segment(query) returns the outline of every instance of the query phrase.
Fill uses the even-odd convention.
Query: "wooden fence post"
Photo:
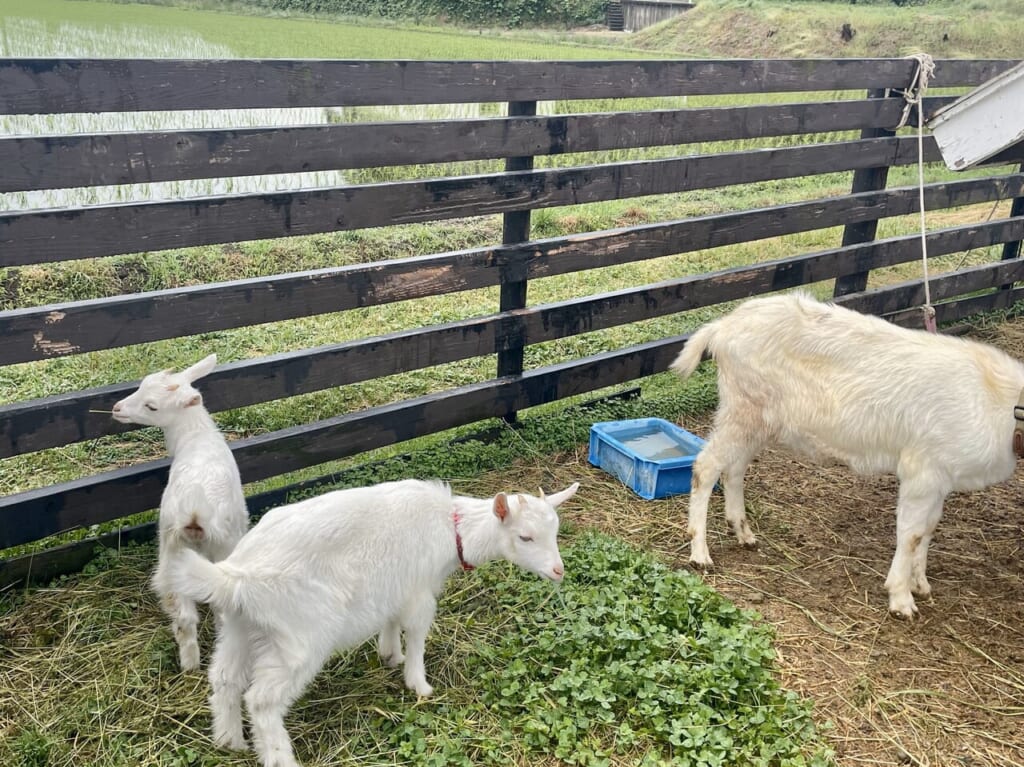
[[[508,324],[508,332],[497,339],[498,345],[497,373],[498,377],[521,374],[523,370],[525,340],[521,330]],[[500,312],[526,308],[527,282],[522,265],[508,264],[502,277],[500,288]],[[531,219],[531,209],[503,213],[503,244],[513,244],[527,241],[530,237]],[[508,104],[509,117],[536,115],[537,101],[514,101]],[[534,156],[518,156],[507,158],[505,168],[506,172],[515,171],[534,170]],[[509,423],[515,423],[517,416],[515,410],[510,410],[503,418]]]
[[[1018,240],[1016,241],[1004,243],[1002,254],[1002,260],[1012,260],[1021,257],[1021,248],[1022,242]],[[1014,197],[1009,215],[1011,218],[1024,215],[1024,197]],[[1024,173],[1024,163],[1019,167],[1019,172]]]
[[[852,193],[882,190],[886,188],[889,166],[856,170],[853,176]],[[875,240],[878,226],[878,219],[858,223],[848,224],[844,227],[842,246],[865,243]],[[861,272],[836,278],[834,293],[836,297],[866,290],[869,272]],[[894,131],[880,128],[870,128],[862,131],[861,139],[891,137],[896,135]],[[888,89],[872,89],[866,94],[869,99],[885,98],[888,94]]]
[[[1014,260],[1021,257],[1022,244],[1021,240],[1017,240],[1004,243],[1001,258],[1004,261]],[[1015,197],[1012,202],[1009,217],[1012,218],[1024,215],[1024,197]],[[1000,286],[1000,290],[1008,293],[1014,289],[1014,283],[1008,283]],[[1024,173],[1024,163],[1019,167],[1018,171]]]

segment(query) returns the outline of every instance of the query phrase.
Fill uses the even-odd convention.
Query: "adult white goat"
[[[577,492],[578,482],[551,497],[497,494],[492,500],[453,496],[449,487],[439,482],[408,480],[333,492],[272,510],[241,539],[227,560],[214,564],[190,551],[181,551],[170,571],[174,590],[218,608],[222,619],[209,672],[214,738],[218,745],[244,750],[241,708],[242,692],[251,720],[255,748],[263,767],[293,767],[297,765],[283,720],[287,710],[335,649],[352,648],[378,634],[378,655],[393,668],[404,661],[404,683],[422,697],[433,693],[424,671],[424,643],[435,613],[436,599],[450,573],[501,557],[554,582],[563,579],[563,564],[557,547],[558,516],[554,510]],[[404,657],[400,637],[404,629],[406,644]]]
[[[202,403],[202,396],[191,384],[210,372],[216,364],[216,355],[210,355],[178,374],[167,370],[148,375],[141,382],[137,391],[114,405],[111,416],[119,422],[162,427],[172,461],[168,481],[161,498],[158,530],[159,557],[152,583],[163,608],[172,621],[172,630],[178,644],[181,669],[190,670],[198,667],[200,658],[197,630],[199,617],[195,601],[177,592],[168,584],[166,568],[173,553],[183,548],[194,549],[213,561],[223,559],[231,552],[248,527],[248,516],[237,464],[224,438]]]
[[[945,498],[951,491],[980,489],[1009,477],[1015,469],[1014,410],[1024,386],[1024,366],[1000,351],[978,342],[907,329],[797,293],[750,300],[695,332],[670,368],[684,378],[692,374],[707,351],[717,364],[720,402],[711,436],[695,462],[689,511],[690,561],[700,566],[712,565],[706,542],[707,505],[713,485],[721,475],[726,518],[742,545],[756,544],[744,512],[743,477],[748,464],[767,443],[778,443],[813,457],[837,459],[862,474],[895,473],[899,480],[896,551],[885,584],[889,594],[889,610],[899,617],[912,618],[918,610],[911,592],[927,598],[932,591],[926,576],[928,546],[941,515]]]

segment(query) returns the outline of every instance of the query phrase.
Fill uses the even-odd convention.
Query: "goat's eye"
[[[145,403],[145,407],[149,410],[154,412],[158,411],[156,407],[149,403]]]
[[[522,542],[533,542],[533,537],[529,536],[520,535],[519,538]]]

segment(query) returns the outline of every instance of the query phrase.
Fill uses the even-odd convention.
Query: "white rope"
[[[925,328],[932,332],[936,332],[935,310],[931,303],[926,235],[927,234],[925,212],[924,187],[924,163],[923,140],[924,127],[923,110],[923,101],[929,81],[934,74],[934,63],[930,55],[922,53],[906,57],[917,61],[917,70],[909,88],[902,93],[906,103],[901,120],[895,130],[904,127],[908,121],[912,108],[916,105],[918,114],[918,129],[917,134],[920,229],[923,281],[925,297],[925,303],[923,307]]]

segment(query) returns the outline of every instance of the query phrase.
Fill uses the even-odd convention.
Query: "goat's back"
[[[173,457],[167,483],[162,496],[160,514],[161,538],[189,540],[183,533],[186,528],[197,526],[204,531],[199,550],[214,559],[220,559],[233,549],[235,544],[244,534],[248,526],[248,515],[237,464],[227,444],[219,432],[198,434],[180,447]]]
[[[336,491],[270,511],[242,539],[220,568],[236,584],[234,606],[254,622],[274,626],[321,625],[323,636],[338,646],[353,646],[379,631],[383,623],[397,613],[413,593],[427,589],[436,594],[442,588],[454,547],[451,516],[452,500],[450,489],[442,483],[410,480]]]
[[[712,324],[706,347],[718,365],[720,395],[725,416],[755,420],[775,439],[805,452],[829,454],[864,472],[898,471],[902,460],[928,461],[950,469],[953,486],[967,488],[974,472],[979,487],[992,482],[991,473],[1006,475],[1012,470],[1013,408],[1024,385],[1024,366],[998,350],[978,342],[901,328],[881,319],[817,301],[803,294],[787,294],[748,301]]]

